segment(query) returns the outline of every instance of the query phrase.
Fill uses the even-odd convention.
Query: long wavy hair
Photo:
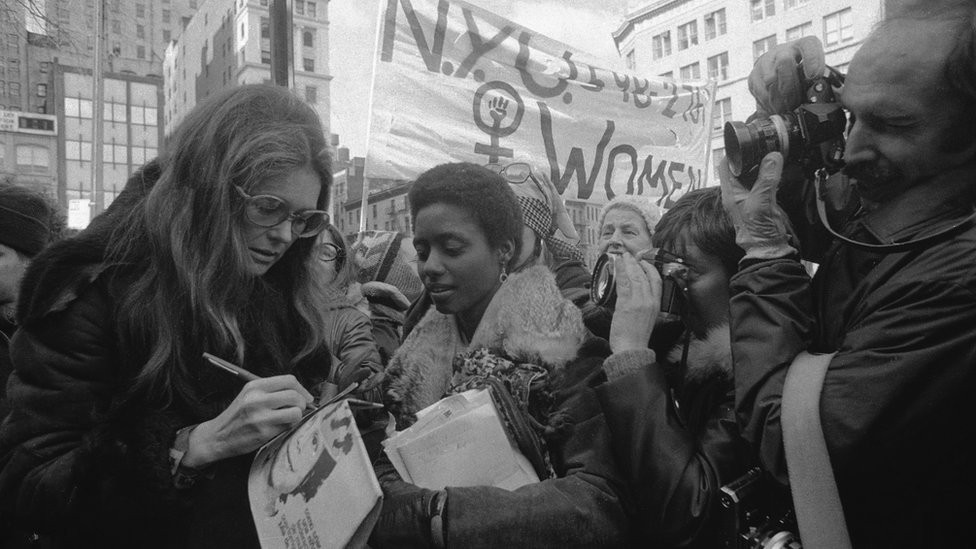
[[[321,185],[317,208],[326,209],[332,177],[330,157],[320,121],[314,110],[286,89],[265,85],[243,85],[212,96],[190,112],[169,140],[169,146],[160,158],[161,174],[151,189],[117,224],[110,239],[107,261],[132,274],[122,286],[119,318],[121,350],[138,358],[141,365],[131,392],[168,404],[174,395],[191,396],[202,390],[193,380],[206,375],[193,371],[204,350],[244,363],[246,350],[261,348],[261,362],[271,363],[263,374],[282,373],[324,347],[322,307],[326,290],[309,260],[316,238],[299,238],[262,278],[247,273],[249,255],[242,231],[244,202],[233,186],[240,186],[250,194],[262,182],[308,166],[318,175]]]

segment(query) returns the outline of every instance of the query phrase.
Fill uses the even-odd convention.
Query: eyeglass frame
[[[519,161],[517,162],[511,162],[503,165],[500,163],[488,163],[482,166],[499,175],[509,183],[514,184],[522,184],[531,179],[536,186],[538,191],[544,196],[548,196],[548,194],[539,180],[534,175],[534,171],[530,163]],[[528,169],[526,175],[523,179],[514,178],[510,178],[506,173],[508,169],[513,166],[524,166]],[[501,167],[496,171],[493,167]]]
[[[319,259],[323,261],[330,262],[335,261],[340,262],[345,259],[346,253],[344,249],[338,245],[330,242],[323,242],[317,245],[317,251]],[[334,249],[334,255],[330,258],[324,258],[320,252],[322,248]],[[341,267],[341,263],[338,263],[337,269]]]
[[[287,221],[291,223],[290,228],[293,235],[297,238],[307,238],[316,236],[322,232],[331,222],[329,213],[323,210],[310,209],[297,211],[289,211],[287,215],[279,221],[271,225],[263,225],[253,220],[248,213],[247,204],[255,198],[272,198],[287,206],[287,202],[276,196],[268,194],[254,195],[250,195],[238,184],[233,186],[245,201],[244,215],[247,221],[258,227],[267,228],[271,228],[276,227]],[[312,233],[304,234],[295,232],[295,221],[302,218],[303,214],[321,214],[324,219],[319,229]],[[303,219],[307,223],[309,216]]]

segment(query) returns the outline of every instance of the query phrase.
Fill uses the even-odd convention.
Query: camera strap
[[[793,361],[787,373],[783,391],[781,419],[786,460],[793,502],[802,546],[809,549],[850,549],[851,545],[845,518],[823,433],[820,412],[820,398],[825,377],[829,364],[835,353],[819,354],[801,352]]]
[[[821,168],[816,171],[815,178],[817,211],[822,224],[833,237],[853,247],[870,252],[886,254],[908,251],[923,248],[950,238],[971,227],[976,221],[976,212],[956,223],[942,230],[927,236],[907,241],[890,244],[872,244],[851,239],[840,234],[831,227],[827,218],[824,196],[823,184],[828,176],[826,170]]]

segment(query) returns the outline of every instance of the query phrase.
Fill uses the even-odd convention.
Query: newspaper
[[[519,452],[507,435],[501,419],[493,403],[488,389],[473,389],[443,399],[419,412],[417,422],[403,431],[398,432],[383,442],[385,451],[398,472],[405,481],[430,489],[441,489],[447,486],[494,486],[511,490],[530,483],[539,482],[539,478],[527,458]]]
[[[382,499],[382,494],[350,408],[370,404],[353,400],[343,400],[319,408],[305,417],[298,425],[269,442],[258,451],[252,463],[248,483],[250,504],[262,549],[293,548],[297,549],[363,547],[378,517]]]

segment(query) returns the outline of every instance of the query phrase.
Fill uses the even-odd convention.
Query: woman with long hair
[[[317,113],[285,88],[247,84],[212,96],[191,111],[173,134],[163,155],[133,176],[115,203],[84,232],[43,252],[27,272],[19,313],[21,328],[10,346],[14,369],[8,389],[12,412],[0,431],[0,504],[4,513],[50,538],[55,546],[142,547],[258,547],[245,487],[254,450],[299,421],[331,367],[324,326],[325,287],[311,259],[316,235],[329,223],[325,210],[332,179],[327,145]],[[247,382],[209,364],[202,356],[205,351],[235,363],[258,378]]]

